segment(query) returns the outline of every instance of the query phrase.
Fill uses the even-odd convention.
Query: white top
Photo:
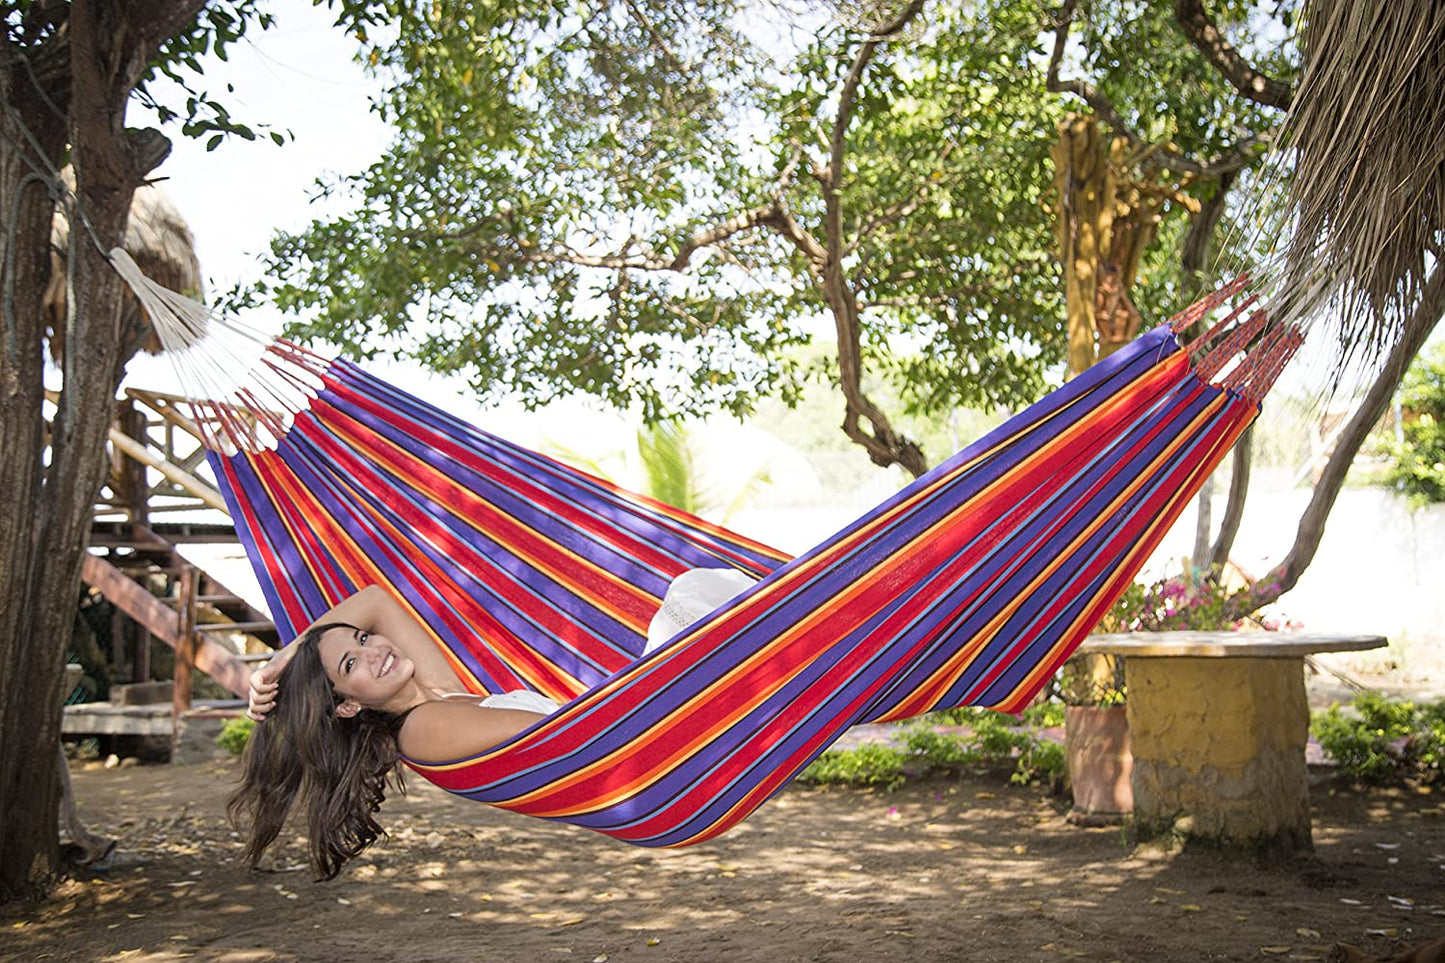
[[[529,690],[516,690],[507,692],[489,695],[479,699],[475,693],[453,692],[441,693],[441,698],[446,701],[470,701],[482,707],[504,709],[513,709],[548,715],[560,708],[560,704],[549,698]]]
[[[683,572],[670,583],[661,606],[649,624],[644,654],[651,652],[679,634],[755,583],[755,578],[734,569],[714,569],[698,568]]]
[[[661,606],[650,622],[644,654],[653,651],[756,582],[755,578],[733,569],[691,569],[679,575],[670,583]],[[559,703],[529,689],[488,695],[477,703],[483,707],[522,710],[549,716],[560,707]],[[476,699],[475,695],[467,693],[443,693],[445,699]]]

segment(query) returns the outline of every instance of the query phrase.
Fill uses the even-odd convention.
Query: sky
[[[231,136],[214,151],[205,150],[205,139],[189,139],[169,128],[173,151],[156,174],[195,232],[200,259],[215,291],[256,276],[255,258],[276,230],[301,228],[323,209],[310,202],[317,179],[327,173],[354,173],[378,158],[390,139],[391,129],[370,109],[370,99],[378,87],[352,58],[356,43],[333,26],[327,9],[313,7],[308,0],[278,0],[272,6],[278,23],[235,46],[225,62],[207,57],[199,86],[217,95],[228,82],[236,91],[221,98],[235,118],[253,125],[263,124],[294,137],[281,147],[265,136],[250,142]],[[147,120],[143,114],[131,118],[131,124]]]

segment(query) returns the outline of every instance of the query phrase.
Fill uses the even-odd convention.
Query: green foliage
[[[1312,715],[1311,730],[1325,752],[1338,763],[1345,775],[1366,781],[1377,782],[1408,775],[1431,780],[1438,779],[1445,770],[1445,701],[1423,706],[1407,701],[1390,699],[1377,693],[1365,693],[1358,696],[1346,707],[1336,705]]]
[[[1405,412],[1402,443],[1389,446],[1393,463],[1385,479],[1385,483],[1418,504],[1445,503],[1445,346],[1436,346],[1433,350],[1417,358],[1405,378],[1398,399]]]
[[[762,395],[795,398],[802,371],[789,352],[809,339],[823,302],[805,237],[821,238],[827,190],[820,179],[839,87],[866,34],[858,28],[809,13],[809,43],[775,61],[776,39],[760,45],[740,31],[737,5],[722,0],[516,4],[474,2],[443,5],[386,4],[387,39],[364,41],[364,57],[392,84],[378,108],[400,129],[397,142],[372,168],[325,185],[354,199],[356,213],[276,238],[265,296],[309,319],[293,324],[292,335],[333,340],[355,355],[406,353],[441,371],[465,373],[483,394],[515,393],[537,404],[583,391],[621,406],[638,405],[649,420],[719,409],[745,414]],[[975,20],[942,6],[921,41],[885,44],[870,65],[859,95],[836,194],[843,206],[840,240],[863,315],[863,353],[912,410],[937,411],[959,404],[1014,406],[1038,395],[1044,368],[1060,355],[1057,279],[1041,177],[1056,120],[1033,62],[1038,20],[1005,6]],[[694,237],[736,217],[752,225],[696,251]],[[367,13],[342,8],[366,37]]]
[[[179,120],[181,133],[192,138],[207,137],[207,150],[215,149],[228,135],[251,140],[266,133],[278,144],[283,144],[287,136],[261,123],[237,121],[220,98],[202,87],[204,80],[202,58],[209,54],[224,62],[231,48],[258,30],[270,29],[275,19],[264,0],[208,0],[185,27],[163,42],[132,93],[140,104],[154,110],[162,125]],[[56,3],[39,4],[25,0],[13,0],[0,5],[0,21],[8,51],[24,56],[27,51],[38,50],[67,29],[68,4]],[[224,95],[235,94],[233,86],[226,84]],[[126,17],[142,16],[127,10]],[[136,24],[144,30],[150,23]]]
[[[1057,728],[1065,725],[1065,706],[1063,702],[1052,699],[1036,702],[1025,709],[1021,715],[1022,722],[1027,725],[1043,728]]]
[[[892,791],[907,781],[904,769],[911,759],[905,750],[878,743],[865,743],[855,748],[844,750],[827,750],[811,763],[797,778],[799,782],[816,785],[844,785],[879,788]]]
[[[242,716],[227,721],[216,739],[216,744],[234,755],[239,756],[243,753],[256,724],[248,717]]]
[[[899,745],[865,743],[854,749],[826,751],[797,777],[800,782],[819,785],[834,784],[894,789],[904,784],[910,773],[958,771],[970,767],[1013,765],[1010,781],[1022,784],[1061,775],[1066,767],[1063,746],[1040,738],[1032,726],[1006,714],[984,709],[958,708],[925,716],[900,729]],[[967,726],[966,734],[939,730],[939,725]],[[1040,710],[1035,717],[1052,721],[1054,710]],[[1063,722],[1058,708],[1059,725]]]
[[[243,122],[233,117],[225,103],[200,86],[204,79],[200,57],[210,54],[225,62],[230,47],[246,38],[248,30],[271,28],[275,17],[261,0],[214,0],[205,5],[186,29],[168,40],[134,92],[140,103],[153,109],[162,123],[179,121],[183,135],[194,138],[207,137],[206,150],[215,150],[229,135],[250,141],[265,133],[279,146],[285,143],[287,135],[256,122]],[[235,94],[234,88],[226,84],[225,95]]]
[[[266,280],[239,300],[267,299],[297,316],[289,335],[329,341],[353,356],[402,355],[467,379],[484,397],[515,396],[537,405],[576,392],[640,411],[649,422],[722,410],[745,415],[765,396],[795,403],[807,376],[838,382],[838,360],[799,353],[839,303],[839,283],[857,306],[860,365],[897,416],[927,420],[956,408],[1014,408],[1036,399],[1064,350],[1050,152],[1060,117],[1082,105],[1045,89],[1043,69],[1053,30],[1046,10],[1005,0],[928,3],[906,29],[858,60],[877,28],[851,7],[702,0],[555,0],[541,3],[332,0],[339,24],[357,38],[362,59],[388,85],[376,108],[399,132],[388,152],[368,169],[328,180],[321,190],[350,199],[353,212],[274,238]],[[1083,72],[1145,137],[1206,156],[1273,121],[1232,93],[1173,26],[1165,3],[1084,2],[1068,63]],[[1161,316],[1179,295],[1176,245],[1186,222],[1173,203],[1133,298],[1147,316]],[[1288,66],[1251,41],[1286,4],[1230,2],[1215,12],[1234,41],[1271,66]],[[1186,188],[1200,198],[1216,187],[1203,177]]]

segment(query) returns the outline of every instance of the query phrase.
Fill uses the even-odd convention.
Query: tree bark
[[[1252,426],[1237,441],[1233,451],[1235,459],[1220,536],[1211,546],[1213,496],[1215,487],[1213,475],[1206,481],[1196,498],[1196,529],[1191,561],[1195,571],[1208,571],[1227,562],[1243,511],[1250,474],[1253,434]],[[1225,208],[1227,197],[1237,175],[1230,173],[1220,177],[1215,192],[1202,203],[1185,236],[1181,257],[1181,276],[1185,303],[1191,303],[1200,295],[1213,247],[1214,233]]]
[[[1175,17],[1186,35],[1228,82],[1242,95],[1260,104],[1286,110],[1291,106],[1294,85],[1270,77],[1253,67],[1228,41],[1205,10],[1201,0],[1175,0]]]
[[[824,244],[827,254],[818,269],[821,291],[833,316],[837,338],[837,356],[840,386],[846,400],[843,430],[852,441],[865,449],[874,464],[884,467],[897,463],[916,478],[928,470],[927,460],[918,444],[894,428],[885,413],[868,397],[862,386],[863,363],[859,311],[855,292],[846,275],[844,265],[846,245],[839,183],[843,177],[847,127],[853,115],[854,98],[863,76],[881,42],[902,30],[923,9],[923,0],[912,0],[906,8],[862,44],[841,90],[830,143],[830,155],[824,183]]]
[[[57,783],[54,770],[64,663],[57,639],[42,635],[36,614],[47,602],[37,594],[42,557],[51,554],[35,522],[44,506],[42,453],[45,446],[41,317],[50,268],[49,243],[53,205],[46,183],[34,172],[58,168],[67,137],[66,118],[50,109],[45,99],[60,96],[59,108],[65,109],[64,92],[54,87],[44,92],[33,85],[25,63],[6,47],[6,66],[0,69],[0,98],[5,103],[0,123],[0,189],[5,219],[14,228],[0,233],[0,296],[3,300],[4,344],[0,357],[0,490],[5,493],[6,509],[0,512],[0,815],[0,901],[36,898],[46,893],[59,872]]]
[[[1240,437],[1233,449],[1233,463],[1228,497],[1218,536],[1211,548],[1208,563],[1210,570],[1221,570],[1228,560],[1242,520],[1244,507],[1252,471],[1253,442],[1255,426],[1251,425]]]
[[[61,782],[55,770],[62,700],[63,654],[69,641],[93,502],[105,475],[104,446],[117,387],[138,332],[122,327],[123,283],[108,263],[106,251],[121,244],[135,187],[164,157],[170,143],[156,131],[127,132],[124,123],[126,102],[150,59],[203,5],[203,0],[155,0],[129,5],[118,0],[76,0],[65,8],[68,21],[43,44],[22,48],[7,41],[0,78],[5,138],[0,144],[0,188],[14,206],[16,227],[3,246],[5,347],[0,375],[0,487],[16,510],[0,513],[0,808],[0,901],[35,898],[47,893],[59,873],[58,822]],[[69,259],[71,292],[62,387],[52,424],[47,465],[43,427],[42,300],[49,271],[52,201],[43,181],[56,180],[67,139],[76,172],[76,202],[85,219],[73,218]],[[61,49],[67,69],[32,74],[35,62],[55,62]],[[43,90],[33,85],[36,76],[54,78]]]
[[[1055,188],[1060,207],[1057,222],[1057,240],[1066,286],[1066,325],[1069,345],[1067,377],[1071,379],[1089,369],[1097,359],[1095,312],[1097,304],[1098,266],[1109,245],[1115,206],[1115,182],[1110,174],[1099,128],[1090,115],[1075,115],[1059,123],[1059,139],[1052,150],[1055,167]]]

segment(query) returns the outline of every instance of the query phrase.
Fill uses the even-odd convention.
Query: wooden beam
[[[86,554],[82,570],[82,579],[131,617],[173,648],[178,649],[182,642],[180,621],[177,614],[114,566],[97,556]],[[241,697],[247,697],[251,672],[250,667],[224,646],[210,639],[200,639],[195,648],[194,665],[209,675],[229,691]]]
[[[112,426],[109,432],[109,441],[127,455],[139,462],[155,469],[190,492],[210,507],[230,514],[223,498],[214,487],[151,452],[148,447],[130,438]]]
[[[196,631],[196,606],[195,599],[198,593],[198,570],[188,566],[181,574],[177,584],[179,604],[177,615],[180,643],[176,648],[173,695],[174,718],[178,718],[191,707],[192,685],[192,675],[198,643]]]
[[[61,732],[67,735],[108,735],[170,736],[173,728],[173,715],[171,707],[165,703],[151,706],[119,707],[106,703],[82,703],[64,708]]]

